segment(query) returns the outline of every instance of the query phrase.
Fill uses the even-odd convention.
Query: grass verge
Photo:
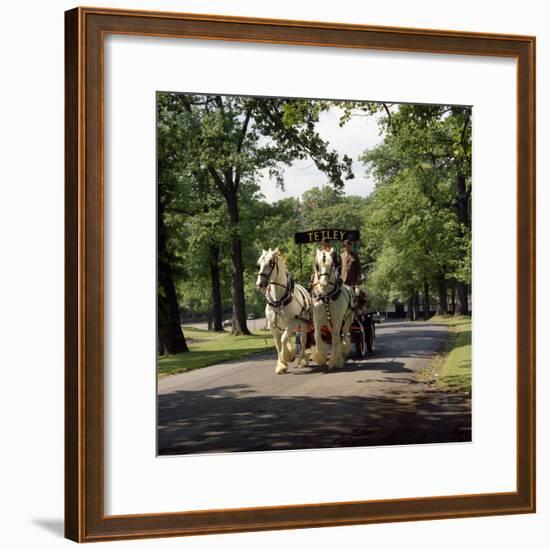
[[[429,366],[421,373],[421,379],[431,382],[438,388],[446,390],[452,390],[464,392],[471,395],[472,376],[471,371],[471,318],[464,316],[455,317],[447,316],[439,316],[430,319],[430,323],[435,321],[447,324],[450,329],[449,336],[439,356],[431,362]]]
[[[273,339],[269,333],[253,334],[249,336],[232,336],[227,333],[218,333],[196,328],[185,327],[184,331],[190,352],[158,357],[157,366],[157,374],[159,378],[169,375],[176,374],[205,367],[213,364],[243,357],[261,351],[273,348],[274,344]]]

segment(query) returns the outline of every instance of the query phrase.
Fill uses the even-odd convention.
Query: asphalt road
[[[158,451],[160,455],[217,452],[274,450],[471,441],[471,404],[468,398],[460,394],[438,391],[418,379],[417,374],[437,354],[445,340],[448,328],[443,324],[425,323],[388,322],[377,326],[375,353],[362,360],[349,359],[344,368],[331,371],[313,364],[309,367],[299,369],[295,363],[285,375],[275,375],[275,352],[270,352],[161,379],[158,385]]]

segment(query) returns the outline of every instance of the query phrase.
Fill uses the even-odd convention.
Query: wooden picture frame
[[[77,542],[359,524],[535,512],[535,37],[265,19],[91,8],[77,8],[66,12],[65,59],[66,150],[65,259],[65,536]],[[340,502],[297,505],[117,516],[104,515],[104,312],[103,131],[103,40],[107,33],[281,44],[510,57],[517,61],[517,364],[517,488],[514,492],[368,501]]]

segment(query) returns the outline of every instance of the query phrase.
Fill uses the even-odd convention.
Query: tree
[[[283,186],[282,166],[291,164],[293,160],[311,157],[319,169],[325,172],[333,185],[342,187],[342,176],[353,177],[351,170],[351,159],[345,157],[341,162],[336,152],[329,150],[327,144],[315,132],[315,124],[323,106],[321,102],[264,98],[251,98],[211,95],[177,95],[187,114],[181,130],[184,134],[188,168],[192,172],[207,172],[226,204],[232,279],[233,323],[232,334],[247,334],[244,285],[244,271],[241,215],[239,205],[241,191],[247,184],[252,184],[261,170],[266,170],[279,186]]]
[[[221,278],[225,276],[221,255],[221,251],[227,246],[228,236],[225,226],[225,213],[221,205],[213,206],[206,197],[201,208],[193,215],[186,218],[182,233],[186,237],[182,243],[187,276],[185,281],[181,281],[180,286],[182,293],[199,300],[201,310],[207,309],[209,312],[210,328],[216,331],[223,331],[222,320],[222,307],[223,295]],[[206,279],[210,279],[210,286],[205,285]]]
[[[372,285],[377,292],[396,295],[409,302],[409,311],[416,311],[419,301],[417,295],[422,292],[425,316],[429,310],[429,289],[442,262],[448,261],[448,253],[453,247],[453,212],[442,213],[432,205],[423,192],[419,180],[406,173],[377,188],[373,198],[369,216],[366,221],[364,232],[370,239],[380,238],[380,251],[375,253],[377,257],[370,279]]]
[[[222,317],[221,250],[228,241],[225,219],[222,215],[223,200],[215,189],[208,173],[204,168],[194,165],[189,157],[191,152],[187,146],[188,138],[188,116],[185,107],[177,95],[168,93],[159,93],[157,97],[158,105],[158,135],[159,159],[163,160],[164,171],[159,169],[159,201],[163,201],[167,192],[171,193],[172,197],[164,217],[172,235],[169,246],[172,251],[173,269],[181,271],[180,266],[185,265],[185,277],[179,277],[176,286],[180,299],[183,294],[184,302],[199,301],[199,310],[209,310],[209,317],[214,330],[222,331]],[[205,265],[209,271],[210,290],[203,285]],[[166,181],[167,168],[169,168],[170,180]],[[200,279],[200,285],[192,284]]]
[[[167,222],[167,211],[177,208],[178,194],[175,190],[177,185],[178,173],[178,167],[171,150],[169,125],[158,124],[158,134],[157,165],[158,183],[157,224],[158,239],[157,268],[158,333],[159,351],[166,354],[171,354],[189,351],[180,323],[180,315],[174,279],[174,273],[175,257],[169,246],[170,232],[170,226]],[[157,104],[159,120],[163,119],[161,113],[164,107],[161,101]]]
[[[411,306],[418,303],[417,292],[422,289],[425,311],[429,303],[429,286],[438,287],[440,313],[446,311],[448,281],[455,281],[460,304],[457,313],[467,313],[468,286],[471,281],[471,195],[471,132],[470,109],[461,107],[405,105],[398,106],[370,104],[360,108],[370,113],[386,112],[379,120],[386,137],[382,144],[364,154],[363,159],[377,183],[373,198],[372,218],[367,223],[371,236],[377,236],[379,243],[370,246],[378,254],[384,253],[385,264],[382,272],[387,272],[387,254],[391,253],[399,257],[399,267],[402,273],[407,273],[408,287],[406,294]],[[349,107],[346,116],[353,116]]]

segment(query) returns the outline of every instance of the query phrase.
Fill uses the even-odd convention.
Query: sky
[[[321,138],[329,142],[329,149],[334,149],[342,156],[346,153],[353,161],[352,167],[355,177],[351,180],[345,181],[344,194],[350,195],[368,196],[374,188],[374,182],[367,176],[364,165],[359,159],[364,151],[377,145],[382,141],[379,131],[377,122],[378,116],[354,116],[342,127],[338,126],[342,110],[333,106],[327,111],[320,114],[317,130]],[[284,192],[276,186],[274,181],[270,181],[267,171],[262,172],[260,183],[261,190],[267,201],[271,203],[287,197],[299,197],[307,190],[313,187],[321,187],[327,183],[327,177],[317,169],[311,159],[295,161],[290,167],[286,167],[284,176],[285,186]]]

